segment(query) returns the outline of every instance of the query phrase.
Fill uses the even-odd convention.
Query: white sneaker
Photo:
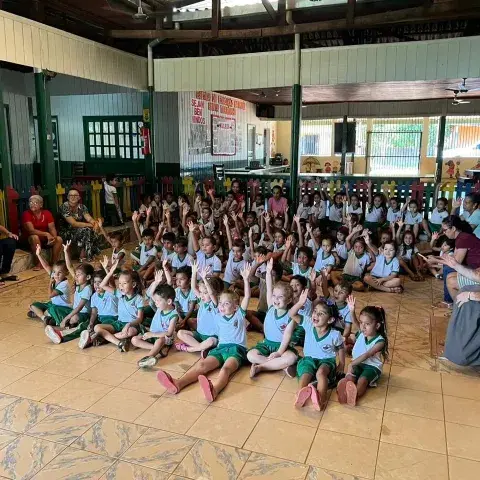
[[[85,348],[91,343],[91,339],[90,334],[88,330],[85,330],[81,332],[78,344],[78,346],[80,349],[84,349]]]
[[[147,367],[152,367],[156,365],[158,361],[156,357],[148,356],[145,357],[138,361],[138,366],[142,368]]]
[[[52,327],[52,326],[49,325],[45,327],[45,333],[50,340],[55,344],[60,344],[62,340],[62,337],[60,332]]]

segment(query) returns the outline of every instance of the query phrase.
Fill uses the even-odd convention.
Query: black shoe
[[[128,339],[121,339],[118,345],[118,350],[119,348],[120,352],[125,353],[129,351],[130,344],[130,340]]]

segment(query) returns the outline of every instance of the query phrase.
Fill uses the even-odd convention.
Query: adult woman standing
[[[100,253],[100,238],[96,231],[99,227],[97,222],[91,216],[88,211],[87,207],[80,202],[81,198],[79,191],[72,189],[68,191],[67,200],[60,208],[61,219],[60,234],[64,242],[69,240],[73,243],[81,247],[80,260],[90,261],[96,255]]]
[[[52,213],[48,210],[43,209],[43,198],[39,195],[32,195],[29,200],[29,209],[22,214],[21,225],[22,223],[22,239],[28,243],[36,260],[35,270],[41,269],[36,254],[36,248],[38,244],[43,248],[48,247],[52,247],[52,264],[59,260],[62,249],[62,238],[58,236],[54,220]]]
[[[7,238],[0,239],[0,287],[3,287],[5,284],[5,280],[13,281],[17,280],[17,277],[13,275],[8,275],[10,271],[16,247],[16,241],[18,240],[18,236],[12,233],[6,228],[2,225],[0,225],[0,235],[6,235]]]

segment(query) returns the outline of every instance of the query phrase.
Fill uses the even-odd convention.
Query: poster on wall
[[[236,120],[233,118],[229,118],[212,115],[211,118],[211,137],[212,155],[225,156],[234,156],[236,153]]]

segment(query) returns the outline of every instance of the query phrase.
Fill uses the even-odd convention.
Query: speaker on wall
[[[347,143],[346,153],[355,153],[356,131],[356,122],[347,122]],[[335,123],[334,136],[334,154],[341,154],[342,152],[343,123],[344,122]]]
[[[274,118],[275,116],[275,108],[273,105],[257,104],[256,107],[256,116],[260,118]]]

